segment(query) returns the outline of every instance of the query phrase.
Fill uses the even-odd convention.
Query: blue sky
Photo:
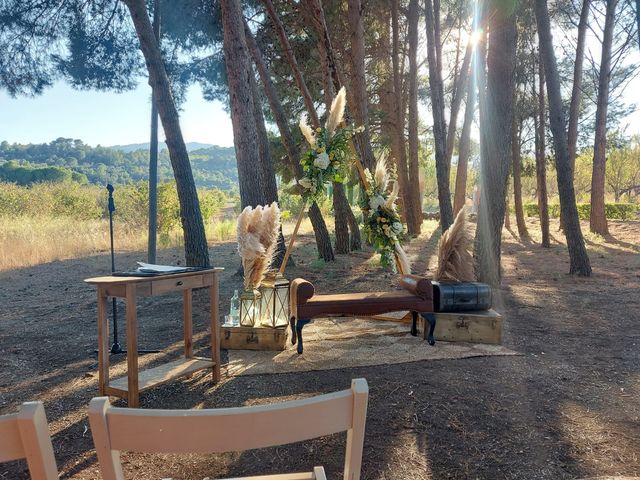
[[[0,141],[5,140],[11,143],[47,143],[59,137],[77,138],[92,146],[99,144],[105,146],[149,142],[150,104],[150,87],[142,80],[136,90],[119,94],[75,90],[60,81],[42,95],[34,98],[12,98],[0,91]],[[181,124],[185,141],[208,143],[223,146],[233,146],[232,121],[220,102],[204,102],[199,86],[191,86],[181,112]],[[625,101],[640,104],[640,77],[636,77],[626,88]],[[640,133],[640,110],[636,110],[623,124],[627,124],[626,134]],[[422,105],[420,113],[423,121],[430,123],[430,112]],[[159,137],[164,140],[162,131]]]
[[[0,140],[6,140],[11,143],[45,143],[60,137],[77,138],[92,146],[99,145],[109,145],[149,142],[150,102],[150,87],[142,81],[136,90],[119,94],[73,90],[69,85],[59,82],[36,98],[12,98],[0,91]],[[186,102],[182,107],[181,124],[185,140],[228,146],[234,145],[231,122],[221,103],[204,101],[199,87],[193,85],[188,92]],[[165,138],[161,132],[160,139]]]

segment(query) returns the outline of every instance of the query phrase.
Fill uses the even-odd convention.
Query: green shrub
[[[606,219],[628,220],[635,218],[640,212],[640,205],[636,204],[622,203],[607,203],[605,206]],[[590,216],[590,203],[577,203],[578,216],[582,220],[589,220]],[[538,216],[539,212],[537,203],[527,203],[523,205],[525,215],[529,217],[534,216]],[[549,216],[552,218],[559,218],[560,212],[559,204],[549,204]]]

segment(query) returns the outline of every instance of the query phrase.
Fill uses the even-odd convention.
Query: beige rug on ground
[[[295,347],[287,340],[287,348],[283,351],[264,351],[230,350],[226,375],[232,376],[283,373],[402,363],[425,360],[457,359],[484,356],[501,356],[518,355],[518,353],[500,345],[437,342],[435,346],[431,346],[419,336],[413,337],[408,332],[410,325],[387,321],[347,318],[316,319],[303,328],[304,354],[298,355]]]

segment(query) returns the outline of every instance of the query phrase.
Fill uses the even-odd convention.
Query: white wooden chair
[[[26,459],[32,480],[53,480],[58,479],[58,473],[44,408],[42,402],[24,402],[17,413],[0,416],[0,462],[5,462],[22,459]]]
[[[120,450],[144,453],[215,453],[247,450],[282,445],[346,431],[347,437],[343,480],[359,480],[360,476],[368,395],[368,386],[365,379],[353,379],[350,390],[276,404],[250,407],[194,410],[148,410],[111,407],[108,397],[98,397],[91,400],[89,408],[89,419],[102,475],[104,480],[124,480],[120,457]],[[315,467],[313,472],[249,477],[244,480],[326,480],[323,467]]]

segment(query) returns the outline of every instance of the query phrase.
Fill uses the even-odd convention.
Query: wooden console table
[[[220,378],[220,333],[219,310],[219,275],[223,268],[214,268],[200,271],[150,277],[129,277],[107,276],[86,279],[85,282],[97,286],[98,353],[99,395],[109,395],[126,398],[129,407],[139,407],[139,393],[152,387],[207,368],[212,368],[213,378],[216,383]],[[142,371],[138,371],[138,325],[136,303],[138,296],[154,296],[171,292],[182,292],[183,297],[184,341],[184,358]],[[127,376],[109,382],[109,336],[108,297],[117,297],[124,298],[126,303],[126,324]],[[192,345],[192,291],[196,288],[209,288],[210,298],[211,358],[194,357]]]

